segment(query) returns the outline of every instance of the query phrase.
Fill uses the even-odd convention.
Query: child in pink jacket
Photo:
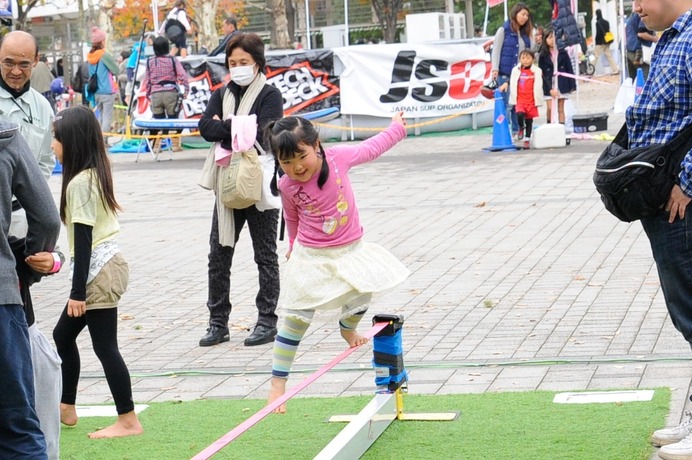
[[[410,273],[396,258],[381,246],[362,241],[363,231],[348,173],[351,167],[376,159],[407,135],[402,114],[396,114],[388,128],[377,135],[357,145],[341,145],[324,150],[314,127],[308,120],[298,117],[288,117],[269,124],[267,131],[271,149],[285,174],[278,182],[289,239],[288,261],[282,273],[281,290],[278,306],[284,320],[274,343],[271,389],[269,395],[270,403],[284,394],[287,379],[299,344],[317,310],[342,309],[339,324],[341,334],[351,348],[368,342],[366,338],[356,332],[356,328],[367,309],[372,293],[392,288],[405,280]],[[275,412],[286,412],[285,404],[277,408]]]

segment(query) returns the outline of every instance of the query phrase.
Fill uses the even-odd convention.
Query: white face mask
[[[248,86],[252,82],[255,77],[254,68],[254,63],[253,65],[232,67],[231,72],[231,80],[240,86]]]

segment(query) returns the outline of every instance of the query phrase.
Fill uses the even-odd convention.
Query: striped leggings
[[[285,313],[282,324],[275,339],[273,350],[272,377],[282,378],[287,379],[292,365],[296,355],[297,349],[315,314],[315,310],[302,310],[298,311],[288,310]],[[339,321],[339,326],[341,330],[354,331],[368,308],[364,305],[358,312],[350,316],[343,318]],[[352,307],[347,305],[342,308],[344,312],[352,310]]]

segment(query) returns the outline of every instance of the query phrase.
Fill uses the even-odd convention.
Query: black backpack
[[[626,126],[624,124],[615,139],[600,155],[593,177],[593,181],[607,210],[624,222],[630,222],[654,215],[664,207],[677,180],[681,169],[681,162],[692,147],[692,125],[688,126],[666,144],[655,144],[630,149]]]
[[[177,19],[173,17],[166,20],[166,24],[164,30],[166,36],[170,41],[174,42],[180,39],[180,37],[185,35],[186,30],[184,25]]]
[[[89,78],[87,85],[87,89],[90,95],[91,94],[95,94],[98,89],[98,67],[100,63],[100,61],[96,64],[96,68],[94,72]]]

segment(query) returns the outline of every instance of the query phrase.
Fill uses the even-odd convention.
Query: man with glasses
[[[51,149],[52,134],[51,130],[54,114],[49,102],[38,92],[30,87],[30,80],[33,69],[39,59],[38,44],[33,36],[23,31],[11,31],[0,40],[0,115],[4,119],[18,124],[22,135],[27,142],[39,165],[44,177],[49,178],[55,166],[55,159]],[[21,237],[26,231],[26,224],[25,219],[13,213],[11,233]]]
[[[53,110],[43,95],[30,86],[30,80],[34,67],[39,60],[38,45],[34,37],[24,31],[12,31],[0,39],[0,118],[19,125],[19,131],[28,144],[32,155],[35,159],[43,176],[48,180],[54,168],[55,162],[51,147],[52,136]],[[60,385],[60,364],[59,356],[49,345],[48,341],[35,324],[33,312],[28,303],[25,307],[27,316],[29,338],[33,352],[31,358],[34,370],[36,393],[35,409],[40,421],[41,429],[45,435],[44,446],[50,460],[57,459],[59,455],[59,436],[60,432],[59,403],[61,394]],[[12,204],[12,212],[8,235],[20,240],[27,236],[27,217],[22,205],[26,206],[25,202],[20,203],[13,197]],[[46,186],[45,182],[41,184],[31,184]],[[38,176],[39,182],[44,181]]]

